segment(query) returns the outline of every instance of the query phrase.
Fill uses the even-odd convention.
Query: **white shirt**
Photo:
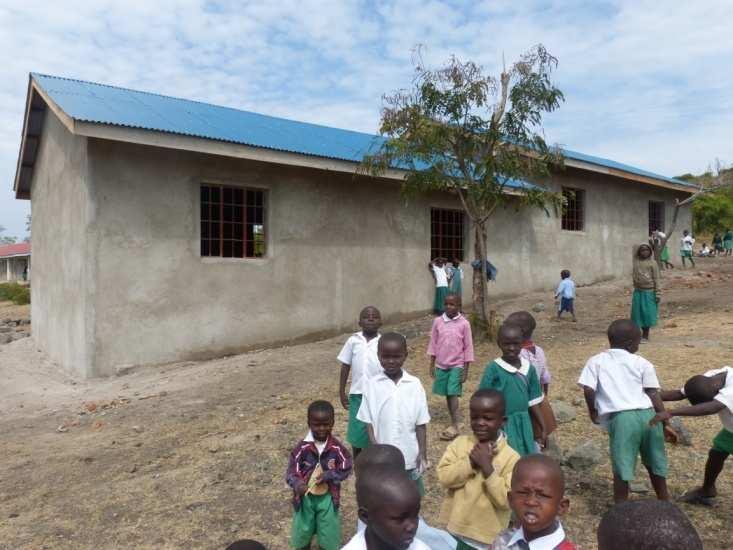
[[[361,394],[363,384],[371,377],[383,372],[377,353],[380,334],[367,341],[361,330],[349,337],[337,357],[338,362],[351,366],[351,385],[349,391],[350,394]]]
[[[558,527],[552,534],[537,538],[531,541],[526,541],[525,535],[522,527],[519,528],[507,542],[507,546],[510,548],[515,545],[521,540],[528,544],[530,550],[552,550],[565,540],[565,533],[562,525],[558,523]]]
[[[681,246],[681,250],[686,251],[692,251],[695,240],[691,235],[687,235],[680,240]]]
[[[416,534],[416,539],[427,545],[432,550],[455,550],[457,546],[457,541],[451,534],[446,531],[429,526],[421,517],[419,517],[418,526]],[[363,532],[366,528],[366,524],[357,518],[357,533]]]
[[[726,408],[722,410],[718,413],[720,420],[726,430],[733,432],[733,368],[727,366],[720,369],[711,370],[704,373],[704,377],[712,377],[721,373],[726,373],[726,377],[725,384],[713,399],[725,405]],[[681,391],[684,395],[684,390]]]
[[[320,456],[325,448],[327,441],[320,442],[315,439],[311,431],[310,430],[304,439],[305,442],[313,442],[317,449]]]
[[[403,453],[407,470],[415,469],[419,450],[416,433],[416,426],[428,424],[430,419],[425,391],[419,379],[403,370],[402,376],[396,384],[382,372],[382,373],[368,380],[364,386],[362,403],[357,414],[357,419],[372,425],[376,441],[381,444],[390,444],[396,446]]]
[[[436,287],[448,287],[448,279],[446,269],[442,266],[438,266],[432,263],[433,274],[434,272],[436,283]]]
[[[556,292],[556,296],[567,299],[574,299],[576,296],[575,283],[569,278],[562,279],[557,288]]]
[[[359,531],[346,545],[341,548],[341,550],[367,550],[367,546],[365,538],[365,531]],[[430,550],[432,549],[416,538],[415,538],[408,548],[407,550]]]
[[[578,384],[592,388],[596,393],[596,408],[598,412],[600,422],[605,425],[611,413],[628,410],[647,409],[653,406],[649,396],[644,392],[644,388],[660,388],[654,367],[649,361],[640,356],[621,349],[609,349],[590,358],[587,362],[581,373]]]

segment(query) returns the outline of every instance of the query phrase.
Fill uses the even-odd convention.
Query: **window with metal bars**
[[[655,231],[664,231],[665,215],[665,202],[649,201],[648,208],[648,229],[650,234]]]
[[[201,241],[200,252],[203,257],[245,258],[262,258],[265,254],[265,191],[261,190],[210,184],[205,184],[200,186],[200,221]]]
[[[574,231],[584,231],[585,203],[585,191],[581,189],[562,187],[562,194],[563,202],[562,209],[561,226],[563,230]]]
[[[446,258],[450,261],[456,258],[464,260],[464,212],[460,210],[441,209],[433,208],[431,211],[431,259],[438,257]]]

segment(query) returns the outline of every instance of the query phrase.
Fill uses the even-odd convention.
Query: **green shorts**
[[[366,423],[357,419],[357,414],[362,402],[362,394],[349,394],[349,415],[347,431],[347,440],[354,448],[363,449],[369,446],[369,440]]]
[[[683,258],[692,258],[693,256],[693,252],[689,250],[681,250],[680,252],[680,256]]]
[[[454,367],[446,369],[441,369],[436,367],[436,374],[432,389],[432,392],[437,395],[446,396],[462,396],[462,385],[463,367]]]
[[[733,432],[729,431],[726,429],[722,429],[715,437],[713,440],[713,450],[717,451],[722,453],[733,454]]]
[[[611,460],[614,473],[624,481],[630,481],[634,479],[638,455],[641,454],[642,462],[651,472],[658,476],[663,477],[667,476],[668,467],[662,423],[650,428],[649,421],[656,415],[653,409],[620,411],[613,415],[609,423],[610,447]]]
[[[310,547],[312,536],[317,535],[319,547],[325,550],[338,550],[341,546],[341,527],[339,514],[334,507],[330,493],[323,495],[315,495],[307,494],[302,499],[300,508],[294,512],[291,537],[291,548],[298,548]]]

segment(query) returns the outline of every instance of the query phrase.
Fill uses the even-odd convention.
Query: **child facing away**
[[[449,286],[449,291],[451,294],[455,294],[462,298],[462,284],[464,277],[464,271],[461,265],[461,260],[455,256],[450,269]]]
[[[632,298],[631,319],[642,330],[642,341],[646,342],[649,338],[650,328],[656,326],[658,317],[658,305],[660,301],[660,289],[659,282],[660,276],[658,266],[652,255],[652,249],[648,244],[644,243],[634,248],[633,254],[632,274],[634,290]]]
[[[486,367],[478,389],[494,389],[500,391],[504,396],[506,404],[506,422],[504,428],[509,445],[522,456],[534,453],[546,445],[545,425],[539,406],[544,398],[536,370],[527,359],[520,357],[523,339],[523,332],[518,326],[504,322],[499,330],[497,340],[502,356],[489,363]],[[534,435],[532,418],[536,424],[538,433]]]
[[[319,547],[325,550],[339,549],[341,540],[341,525],[339,513],[340,491],[341,483],[350,475],[352,467],[352,459],[346,447],[332,435],[335,414],[333,406],[327,401],[318,400],[311,403],[308,408],[307,417],[309,431],[304,440],[298,443],[291,453],[286,476],[287,483],[293,489],[293,502],[294,510],[291,539],[291,548],[305,549],[310,548],[312,536],[317,536]]]
[[[360,473],[356,485],[356,494],[359,519],[366,525],[366,529],[359,531],[341,550],[432,550],[416,537],[419,519],[421,497],[415,484],[404,470],[398,470],[392,467],[374,467]]]
[[[442,504],[440,518],[447,526],[448,531],[458,540],[457,549],[477,549],[486,550],[502,529],[508,525],[510,514],[507,494],[511,487],[512,471],[520,456],[508,444],[501,430],[505,420],[505,402],[502,393],[492,389],[475,391],[470,400],[470,418],[473,435],[459,437],[449,444],[437,467],[437,475],[440,483],[449,491]]]
[[[443,306],[445,297],[448,293],[448,273],[446,267],[447,259],[439,257],[434,259],[427,265],[431,273],[435,283],[435,295],[433,309],[434,315],[439,315],[443,313]]]
[[[375,306],[367,306],[360,311],[358,324],[361,330],[349,337],[338,355],[337,359],[341,365],[339,385],[340,400],[342,405],[349,413],[347,432],[347,441],[352,445],[353,455],[355,459],[361,450],[369,446],[369,439],[365,424],[356,418],[357,413],[361,404],[363,387],[368,379],[382,372],[377,353],[379,337],[379,329],[382,324],[381,313]],[[346,385],[350,373],[351,375],[351,385],[347,396]]]
[[[406,469],[419,488],[420,494],[424,494],[422,474],[428,467],[427,452],[427,425],[430,420],[425,391],[419,379],[403,370],[402,367],[408,355],[406,339],[400,334],[392,332],[381,335],[378,346],[378,356],[384,372],[369,379],[363,389],[363,399],[356,418],[367,424],[370,443],[382,443],[394,445],[402,452],[406,465]]]
[[[432,391],[435,395],[445,396],[451,421],[451,425],[441,433],[440,438],[449,441],[453,439],[458,435],[460,430],[459,417],[459,398],[462,394],[462,386],[467,378],[470,364],[474,361],[474,354],[471,327],[469,322],[461,315],[461,299],[459,295],[449,293],[444,299],[444,313],[433,320],[430,338],[427,353],[430,358],[429,373],[434,380]]]
[[[571,278],[571,274],[569,270],[561,270],[561,281],[559,284],[555,293],[555,298],[560,300],[558,308],[557,320],[561,318],[563,312],[567,311],[571,314],[573,323],[577,321],[574,309],[574,302],[576,295],[576,286],[574,282]]]
[[[533,334],[536,327],[536,321],[532,315],[526,311],[518,311],[510,314],[505,321],[508,324],[513,324],[519,326],[522,331],[523,338],[522,349],[519,356],[529,361],[535,368],[537,372],[542,390],[545,397],[540,404],[540,410],[542,414],[545,426],[545,431],[547,436],[551,435],[557,428],[556,420],[548,398],[549,392],[549,386],[551,379],[546,357],[543,349],[533,341]]]
[[[724,466],[725,461],[733,451],[733,367],[725,367],[708,371],[703,374],[691,377],[681,390],[661,391],[663,401],[677,401],[687,398],[692,405],[661,412],[654,417],[652,424],[668,420],[675,416],[689,416],[694,417],[718,414],[723,427],[713,440],[705,468],[703,485],[688,492],[681,497],[681,501],[693,504],[712,504],[712,499],[717,496],[716,481]]]
[[[630,550],[642,549],[657,550],[703,550],[702,541],[690,521],[678,507],[667,501],[635,500],[621,503],[616,505],[603,515],[597,531],[598,550],[615,550],[619,549]]]
[[[658,499],[665,500],[669,498],[666,481],[667,465],[665,437],[676,442],[676,435],[667,422],[662,426],[651,427],[649,423],[657,412],[665,411],[659,391],[660,387],[653,364],[637,354],[641,337],[639,329],[630,319],[612,321],[608,329],[609,349],[590,358],[581,373],[578,383],[583,390],[591,421],[607,429],[610,440],[610,450],[613,473],[613,490],[615,503],[628,499],[629,483],[634,477],[638,455],[640,454]]]
[[[521,458],[514,467],[508,500],[519,527],[507,529],[500,534],[491,546],[491,550],[572,550],[576,548],[567,538],[559,518],[565,514],[569,507],[569,500],[564,496],[565,484],[564,475],[560,466],[554,459],[545,455],[529,455]]]

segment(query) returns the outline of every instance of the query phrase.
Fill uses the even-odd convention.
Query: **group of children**
[[[358,317],[361,330],[350,337],[337,357],[341,367],[339,390],[341,404],[348,412],[347,447],[331,434],[336,412],[327,401],[315,401],[308,407],[308,435],[292,450],[286,479],[293,492],[294,514],[290,546],[309,549],[313,535],[324,550],[341,548],[340,486],[351,473],[354,456],[359,525],[356,534],[344,548],[357,549],[566,549],[575,547],[567,540],[559,518],[569,509],[560,464],[542,452],[556,423],[547,399],[551,379],[544,351],[531,339],[537,322],[526,311],[511,313],[499,329],[497,342],[502,354],[486,366],[477,389],[469,400],[470,434],[464,434],[458,407],[470,366],[475,360],[470,325],[461,312],[461,296],[450,292],[443,297],[442,313],[433,320],[427,353],[433,393],[445,397],[451,423],[439,435],[450,442],[436,467],[438,481],[446,492],[439,517],[446,530],[431,527],[418,515],[424,490],[423,475],[429,464],[427,452],[427,425],[430,421],[426,393],[419,379],[402,369],[409,352],[404,336],[393,332],[380,334],[381,315],[373,305],[363,309]],[[608,330],[609,349],[589,359],[577,381],[583,390],[591,421],[608,429],[616,504],[625,501],[640,453],[658,498],[667,501],[667,462],[664,439],[677,439],[669,423],[671,416],[697,416],[719,413],[724,426],[710,450],[703,486],[686,495],[689,502],[706,502],[715,496],[715,481],[733,445],[733,368],[711,371],[688,381],[683,390],[661,391],[653,365],[636,353],[643,333],[631,319],[612,322]],[[623,537],[623,521],[603,519],[598,533],[599,541]],[[689,399],[692,406],[666,411],[662,401]],[[640,515],[634,506],[611,510],[615,516]],[[702,548],[690,522],[680,528],[699,544],[688,548]]]

